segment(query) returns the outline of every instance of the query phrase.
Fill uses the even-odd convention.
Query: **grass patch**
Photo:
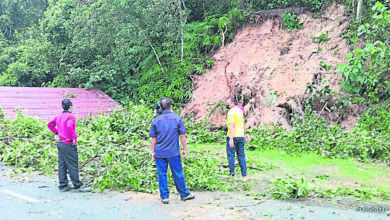
[[[333,192],[334,195],[347,195],[346,191],[350,190],[355,193],[349,193],[353,196],[359,198],[360,194],[356,193],[355,188],[365,187],[368,190],[375,190],[387,192],[390,190],[390,167],[383,163],[364,163],[351,159],[334,158],[334,159],[322,156],[315,153],[306,152],[290,154],[282,150],[272,149],[262,151],[258,150],[251,151],[246,149],[247,162],[249,166],[251,164],[264,168],[263,171],[249,170],[252,185],[251,188],[258,191],[266,190],[270,182],[276,182],[285,184],[283,178],[287,177],[288,182],[294,182],[290,177],[296,178],[299,183],[302,177],[311,182],[311,185],[316,186],[317,192],[323,190],[329,190],[326,192]],[[220,163],[227,164],[225,144],[191,144],[189,147],[190,151],[207,151],[209,155],[218,159]],[[328,197],[331,193],[322,193]]]

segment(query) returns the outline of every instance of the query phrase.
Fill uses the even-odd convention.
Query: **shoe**
[[[242,176],[242,179],[245,183],[248,179],[248,177],[246,176]]]
[[[163,199],[161,200],[163,204],[169,204],[169,199],[167,198],[165,199]]]
[[[194,195],[190,193],[190,194],[185,197],[181,198],[182,201],[191,200],[195,199],[195,196]]]
[[[75,188],[73,189],[77,192],[91,192],[91,188],[89,187],[77,187],[79,188]]]
[[[72,188],[68,186],[63,186],[65,187],[59,187],[59,191],[62,192],[66,192],[71,190]]]

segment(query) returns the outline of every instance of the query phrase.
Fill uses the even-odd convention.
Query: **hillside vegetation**
[[[226,23],[225,43],[231,41],[235,33],[245,20],[245,16],[252,11],[297,6],[305,6],[316,11],[327,1],[250,1],[228,0],[217,4],[211,0],[147,0],[99,0],[95,1],[83,0],[33,0],[29,1],[15,0],[5,0],[0,3],[1,28],[0,41],[0,85],[15,86],[39,86],[99,88],[117,100],[124,102],[132,100],[138,102],[142,99],[148,102],[153,102],[163,95],[172,97],[178,104],[190,100],[192,92],[191,83],[191,76],[203,73],[208,61],[208,56],[222,45],[221,30],[225,31]]]

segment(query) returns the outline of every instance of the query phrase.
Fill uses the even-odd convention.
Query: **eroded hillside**
[[[229,96],[235,96],[245,100],[245,109],[249,112],[247,125],[252,126],[269,123],[282,123],[285,127],[289,127],[288,120],[288,113],[285,107],[287,105],[294,109],[301,109],[299,99],[305,96],[305,92],[310,85],[315,84],[319,87],[329,85],[332,90],[339,91],[338,84],[342,77],[333,73],[340,62],[344,62],[344,58],[350,49],[345,40],[340,37],[349,23],[349,19],[344,14],[344,6],[333,4],[326,8],[318,18],[313,18],[312,14],[307,12],[298,16],[305,28],[288,32],[280,28],[281,24],[280,19],[269,19],[257,24],[249,25],[238,32],[233,42],[220,49],[213,57],[214,63],[212,68],[207,70],[205,74],[195,79],[193,100],[185,107],[185,113],[193,113],[197,119],[205,119],[217,125],[223,125],[225,117],[219,109],[220,104]],[[322,34],[328,37],[326,41],[315,38]]]

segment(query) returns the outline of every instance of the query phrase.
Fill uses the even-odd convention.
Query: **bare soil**
[[[244,101],[245,108],[248,113],[248,126],[254,126],[271,123],[280,123],[286,128],[290,127],[288,119],[291,111],[302,111],[301,101],[309,85],[316,84],[319,90],[327,84],[334,91],[339,91],[339,83],[342,79],[340,75],[334,73],[339,63],[344,62],[344,58],[350,49],[346,41],[340,37],[349,23],[349,19],[344,14],[344,5],[332,4],[326,8],[318,18],[313,18],[311,13],[306,12],[298,16],[305,27],[301,30],[294,30],[290,32],[281,29],[281,19],[268,19],[259,24],[248,25],[239,31],[232,42],[219,50],[212,58],[215,61],[211,69],[207,70],[205,74],[196,78],[194,82],[194,93],[193,100],[185,107],[184,114],[192,113],[198,120],[205,119],[218,126],[223,125],[226,117],[221,109],[221,105],[228,97],[233,96]],[[360,114],[355,114],[348,118],[346,127],[352,127]],[[315,38],[323,34],[327,35],[329,40],[321,43]],[[330,69],[321,67],[321,63],[332,66]],[[326,80],[325,84],[320,82]]]

